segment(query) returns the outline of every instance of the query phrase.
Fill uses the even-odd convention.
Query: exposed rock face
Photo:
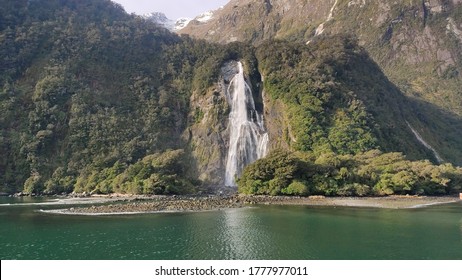
[[[269,38],[285,37],[287,31],[291,35],[304,36],[307,26],[313,25],[317,26],[324,21],[336,0],[319,1],[309,0],[267,0],[263,1],[247,0],[231,0],[224,8],[219,10],[214,13],[214,18],[206,23],[192,22],[183,30],[179,33],[189,34],[201,38],[221,43],[227,43],[235,41],[250,41],[257,43]],[[298,25],[297,30],[289,30]]]
[[[453,18],[450,17],[447,19],[448,23],[446,27],[447,31],[447,33],[449,36],[453,36],[460,42],[462,42],[462,24],[460,24],[458,25]]]
[[[438,0],[425,0],[424,3],[425,8],[429,10],[432,13],[439,13],[443,12],[444,9],[448,7],[443,3],[446,1]]]
[[[218,184],[224,181],[224,173],[226,162],[227,143],[229,136],[226,130],[227,126],[227,117],[229,109],[224,92],[225,83],[223,78],[221,82],[204,94],[196,92],[191,96],[191,112],[190,119],[194,123],[187,132],[193,157],[195,158],[199,174],[199,179],[203,181],[207,184]]]
[[[417,97],[458,115],[462,117],[462,102],[446,102],[461,94],[460,89],[462,85],[462,19],[460,13],[462,0],[417,0],[407,1],[355,0],[269,0],[265,1],[247,0],[232,0],[222,9],[216,12],[211,20],[205,23],[192,23],[180,32],[219,43],[228,43],[234,41],[247,41],[257,45],[267,39],[274,38],[310,42],[317,36],[344,33],[351,34],[357,37],[360,44],[365,47],[391,80],[410,96]]]
[[[445,144],[449,137],[455,141],[462,137],[460,130],[462,126],[462,34],[462,0],[403,0],[393,1],[371,0],[271,0],[264,1],[249,0],[232,0],[224,8],[214,13],[214,18],[205,23],[191,23],[181,32],[200,38],[219,43],[238,41],[249,42],[257,46],[267,39],[283,39],[300,42],[310,43],[322,36],[328,36],[336,34],[350,34],[358,40],[391,81],[410,98],[419,100],[422,104],[430,104],[436,111],[441,109],[441,114],[431,113],[421,107],[412,109],[421,122],[412,124],[431,145],[440,149],[443,157],[452,157],[450,145]],[[285,147],[292,141],[290,128],[284,120],[284,109],[281,103],[266,101],[265,116],[270,137],[270,148]],[[437,127],[443,130],[429,129]]]
[[[221,185],[224,183],[230,134],[229,123],[229,118],[230,106],[227,99],[229,86],[233,78],[238,72],[238,65],[236,61],[229,61],[222,66],[219,80],[215,86],[205,93],[195,92],[190,99],[191,109],[190,122],[194,123],[184,136],[189,141],[192,154],[195,159],[199,174],[199,179],[209,185]],[[259,96],[258,91],[255,95]]]

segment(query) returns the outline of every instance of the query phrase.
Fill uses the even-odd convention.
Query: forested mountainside
[[[122,8],[109,1],[1,1],[1,73],[2,91],[1,96],[2,160],[0,167],[3,171],[0,177],[5,190],[25,189],[28,193],[45,189],[51,192],[62,191],[87,191],[98,189],[105,191],[109,186],[95,184],[98,176],[113,177],[140,161],[146,156],[172,149],[178,149],[184,147],[180,136],[187,125],[189,97],[194,83],[198,88],[207,78],[194,74],[196,64],[203,63],[216,52],[212,45],[181,38],[144,20],[127,15]],[[167,156],[165,180],[176,180],[177,168],[174,164],[183,153],[175,153]],[[103,175],[100,171],[108,167],[114,168],[104,172],[112,174]],[[140,172],[135,166],[127,172]]]
[[[328,157],[349,157],[378,150],[385,152],[402,152],[410,159],[430,159],[436,164],[438,160],[460,164],[462,148],[458,117],[430,104],[408,98],[387,78],[358,40],[345,35],[320,36],[308,44],[304,42],[275,40],[263,41],[257,46],[241,43],[221,45],[174,34],[151,22],[125,13],[121,7],[107,0],[34,0],[10,1],[0,0],[0,155],[0,192],[50,193],[73,192],[171,194],[196,192],[199,186],[223,185],[230,142],[230,88],[236,75],[235,62],[241,61],[244,69],[245,81],[254,100],[255,111],[262,115],[269,136],[268,151],[284,150],[301,153],[303,160],[309,162]],[[410,172],[431,185],[431,193],[447,193],[456,191],[461,170],[448,164],[439,167],[427,161],[417,161],[427,166],[430,173],[420,174]],[[408,188],[395,193],[422,193],[428,190]],[[388,166],[387,175],[410,167]],[[309,180],[307,172],[299,183]],[[433,147],[423,145],[423,141],[429,141]],[[391,194],[377,191],[369,194]],[[331,191],[326,194],[343,194]]]
[[[418,132],[431,145],[442,149],[441,153],[450,158],[453,150],[460,150],[461,146],[458,139],[462,137],[457,131],[461,131],[462,101],[462,0],[415,0],[409,1],[351,0],[261,0],[232,0],[225,7],[214,12],[212,19],[206,22],[192,21],[181,33],[213,42],[224,43],[237,41],[250,43],[257,46],[269,39],[276,39],[309,44],[321,37],[341,34],[357,39],[358,44],[364,48],[385,74],[406,96],[420,104],[420,108],[413,108],[424,125],[415,124]]]
[[[307,43],[319,36],[327,36],[335,34],[346,34],[357,38],[360,45],[365,47],[372,57],[381,67],[389,78],[408,95],[429,102],[457,115],[462,116],[461,88],[462,62],[462,0],[415,0],[409,1],[351,0],[232,0],[222,9],[215,11],[213,18],[206,22],[193,21],[180,33],[189,34],[197,38],[203,38],[213,42],[226,43],[235,41],[248,42],[258,45],[265,40],[274,38]]]

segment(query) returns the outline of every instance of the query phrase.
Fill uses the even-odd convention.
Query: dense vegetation
[[[201,71],[223,53],[212,45],[179,37],[153,24],[126,14],[121,7],[109,1],[72,0],[50,1],[1,1],[0,50],[1,67],[0,76],[0,125],[1,129],[0,146],[0,185],[1,191],[12,192],[23,189],[26,193],[72,191],[112,191],[108,182],[118,175],[130,173],[146,162],[145,158],[170,149],[184,148],[180,135],[187,125],[189,95],[196,88],[203,87],[215,77],[207,77],[211,72]],[[160,169],[148,168],[148,174],[133,177],[133,181],[144,180],[159,175],[158,182],[166,193],[179,192],[170,190],[181,186],[167,184],[162,175],[173,175]],[[151,182],[154,186],[137,189],[124,183],[116,191],[159,193],[156,182]],[[178,173],[181,181],[187,180],[189,169]]]
[[[383,1],[379,0],[357,1],[282,0],[276,1],[233,0],[206,23],[192,23],[182,32],[214,42],[225,43],[232,38],[258,46],[270,39],[286,40],[290,42],[299,42],[301,46],[308,42],[311,47],[321,37],[329,37],[336,34],[347,34],[351,37],[357,37],[359,43],[385,74],[381,80],[375,80],[376,85],[364,78],[356,80],[354,85],[350,83],[350,90],[362,85],[363,92],[367,94],[367,86],[372,86],[372,93],[378,93],[380,88],[391,80],[413,102],[401,104],[402,112],[397,116],[404,115],[412,126],[418,131],[429,144],[436,148],[443,158],[447,161],[462,165],[462,104],[460,100],[462,93],[462,24],[462,2],[458,1],[434,0],[430,1],[412,0]],[[371,107],[372,103],[364,103],[372,115],[376,109],[385,109],[390,100],[387,88],[380,96],[383,105]],[[393,132],[395,124],[406,124],[400,121],[387,121],[390,131],[377,138],[387,139],[389,134],[403,134]],[[408,148],[399,150],[412,158],[418,158],[409,143],[404,143]],[[392,136],[391,141],[385,151],[392,151],[401,144]],[[315,30],[324,22],[324,33],[315,37]],[[311,64],[299,65],[298,69],[308,69]],[[388,107],[391,112],[397,113],[395,104]],[[355,88],[354,93],[360,98],[363,96]],[[291,82],[297,77],[285,75]],[[325,22],[330,12],[333,19]],[[329,61],[335,63],[337,56]],[[368,68],[373,74],[376,70]],[[222,36],[229,33],[233,36]],[[276,52],[281,52],[278,46]],[[397,129],[403,130],[405,126]],[[335,8],[331,10],[335,2]]]
[[[275,151],[266,157],[246,167],[241,177],[238,181],[239,191],[246,194],[289,195],[364,196],[381,196],[397,194],[402,195],[420,195],[424,194],[433,195],[440,195],[457,193],[462,190],[462,168],[455,167],[450,164],[435,165],[427,160],[419,161],[409,161],[400,153],[383,153],[377,150],[372,150],[363,153],[339,155],[332,153],[323,154],[317,157],[312,153],[300,152],[292,153],[284,151]]]
[[[257,48],[239,43],[222,46],[178,36],[138,17],[126,14],[121,7],[107,0],[62,0],[14,1],[0,0],[0,192],[50,193],[75,192],[97,193],[176,194],[196,192],[201,184],[191,143],[190,128],[204,119],[202,108],[191,109],[191,96],[200,97],[215,89],[222,65],[229,60],[242,60],[254,89],[257,107],[263,111],[261,93],[264,89],[270,102],[282,102],[287,123],[281,139],[287,149],[297,153],[277,152],[247,168],[239,182],[241,192],[249,193],[353,195],[379,195],[395,193],[419,193],[440,194],[455,191],[460,180],[460,170],[449,165],[435,166],[427,161],[408,161],[400,154],[380,154],[376,149],[388,152],[401,151],[412,159],[432,158],[432,154],[415,140],[406,123],[419,124],[419,117],[410,110],[418,106],[407,99],[386,78],[355,40],[344,36],[324,37],[308,45],[278,41],[265,42]],[[214,118],[227,119],[226,108]],[[391,168],[374,161],[373,157],[382,158]]]
[[[420,116],[413,111],[420,104],[405,97],[383,74],[379,68],[351,38],[344,36],[318,38],[307,47],[300,44],[277,41],[264,43],[258,48],[257,53],[264,78],[264,88],[273,100],[279,100],[283,102],[288,121],[287,137],[294,152],[277,151],[247,167],[238,181],[239,191],[246,194],[356,196],[403,194],[423,194],[438,195],[460,192],[462,180],[462,170],[449,164],[435,165],[427,160],[410,161],[409,158],[433,158],[430,152],[417,143],[408,126],[408,121],[418,122]]]
[[[407,123],[421,125],[422,119],[426,119],[418,111],[425,109],[427,113],[435,111],[404,96],[384,75],[379,68],[369,57],[364,49],[358,46],[355,40],[346,36],[335,36],[327,38],[319,38],[308,46],[282,41],[272,41],[262,44],[257,50],[265,91],[274,100],[279,100],[284,103],[288,121],[288,130],[285,136],[291,143],[293,149],[303,151],[312,151],[318,154],[328,152],[340,154],[353,154],[379,148],[386,152],[400,151],[412,159],[433,158],[432,154],[417,142]],[[447,160],[460,164],[460,159],[455,156]],[[448,139],[453,137],[451,133],[446,133]],[[454,151],[455,155],[459,155],[458,151]]]

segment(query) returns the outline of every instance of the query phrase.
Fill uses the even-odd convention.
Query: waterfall
[[[435,157],[440,164],[444,162],[444,160],[434,148],[424,140],[422,136],[411,126],[409,122],[406,121],[406,122],[408,126],[411,130],[416,138],[423,146],[432,151]]]
[[[332,7],[331,8],[328,16],[326,20],[318,26],[315,32],[315,36],[321,35],[324,31],[324,26],[325,24],[333,19],[333,13],[335,8],[336,8],[338,1],[339,0],[336,0]]]
[[[235,177],[240,176],[244,167],[253,162],[265,156],[267,151],[268,135],[264,126],[263,116],[259,113],[256,110],[251,88],[245,80],[242,63],[238,61],[238,73],[232,79],[227,91],[228,99],[231,109],[229,117],[229,126],[230,137],[226,168],[225,181],[225,186],[236,186]]]

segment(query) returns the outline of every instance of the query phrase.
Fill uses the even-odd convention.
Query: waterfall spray
[[[268,140],[268,134],[264,126],[263,116],[256,110],[251,88],[245,80],[242,63],[238,61],[238,72],[231,81],[227,92],[231,110],[229,117],[229,123],[230,137],[228,154],[226,167],[225,182],[225,186],[236,186],[235,177],[240,176],[244,167],[260,158],[266,156]]]

